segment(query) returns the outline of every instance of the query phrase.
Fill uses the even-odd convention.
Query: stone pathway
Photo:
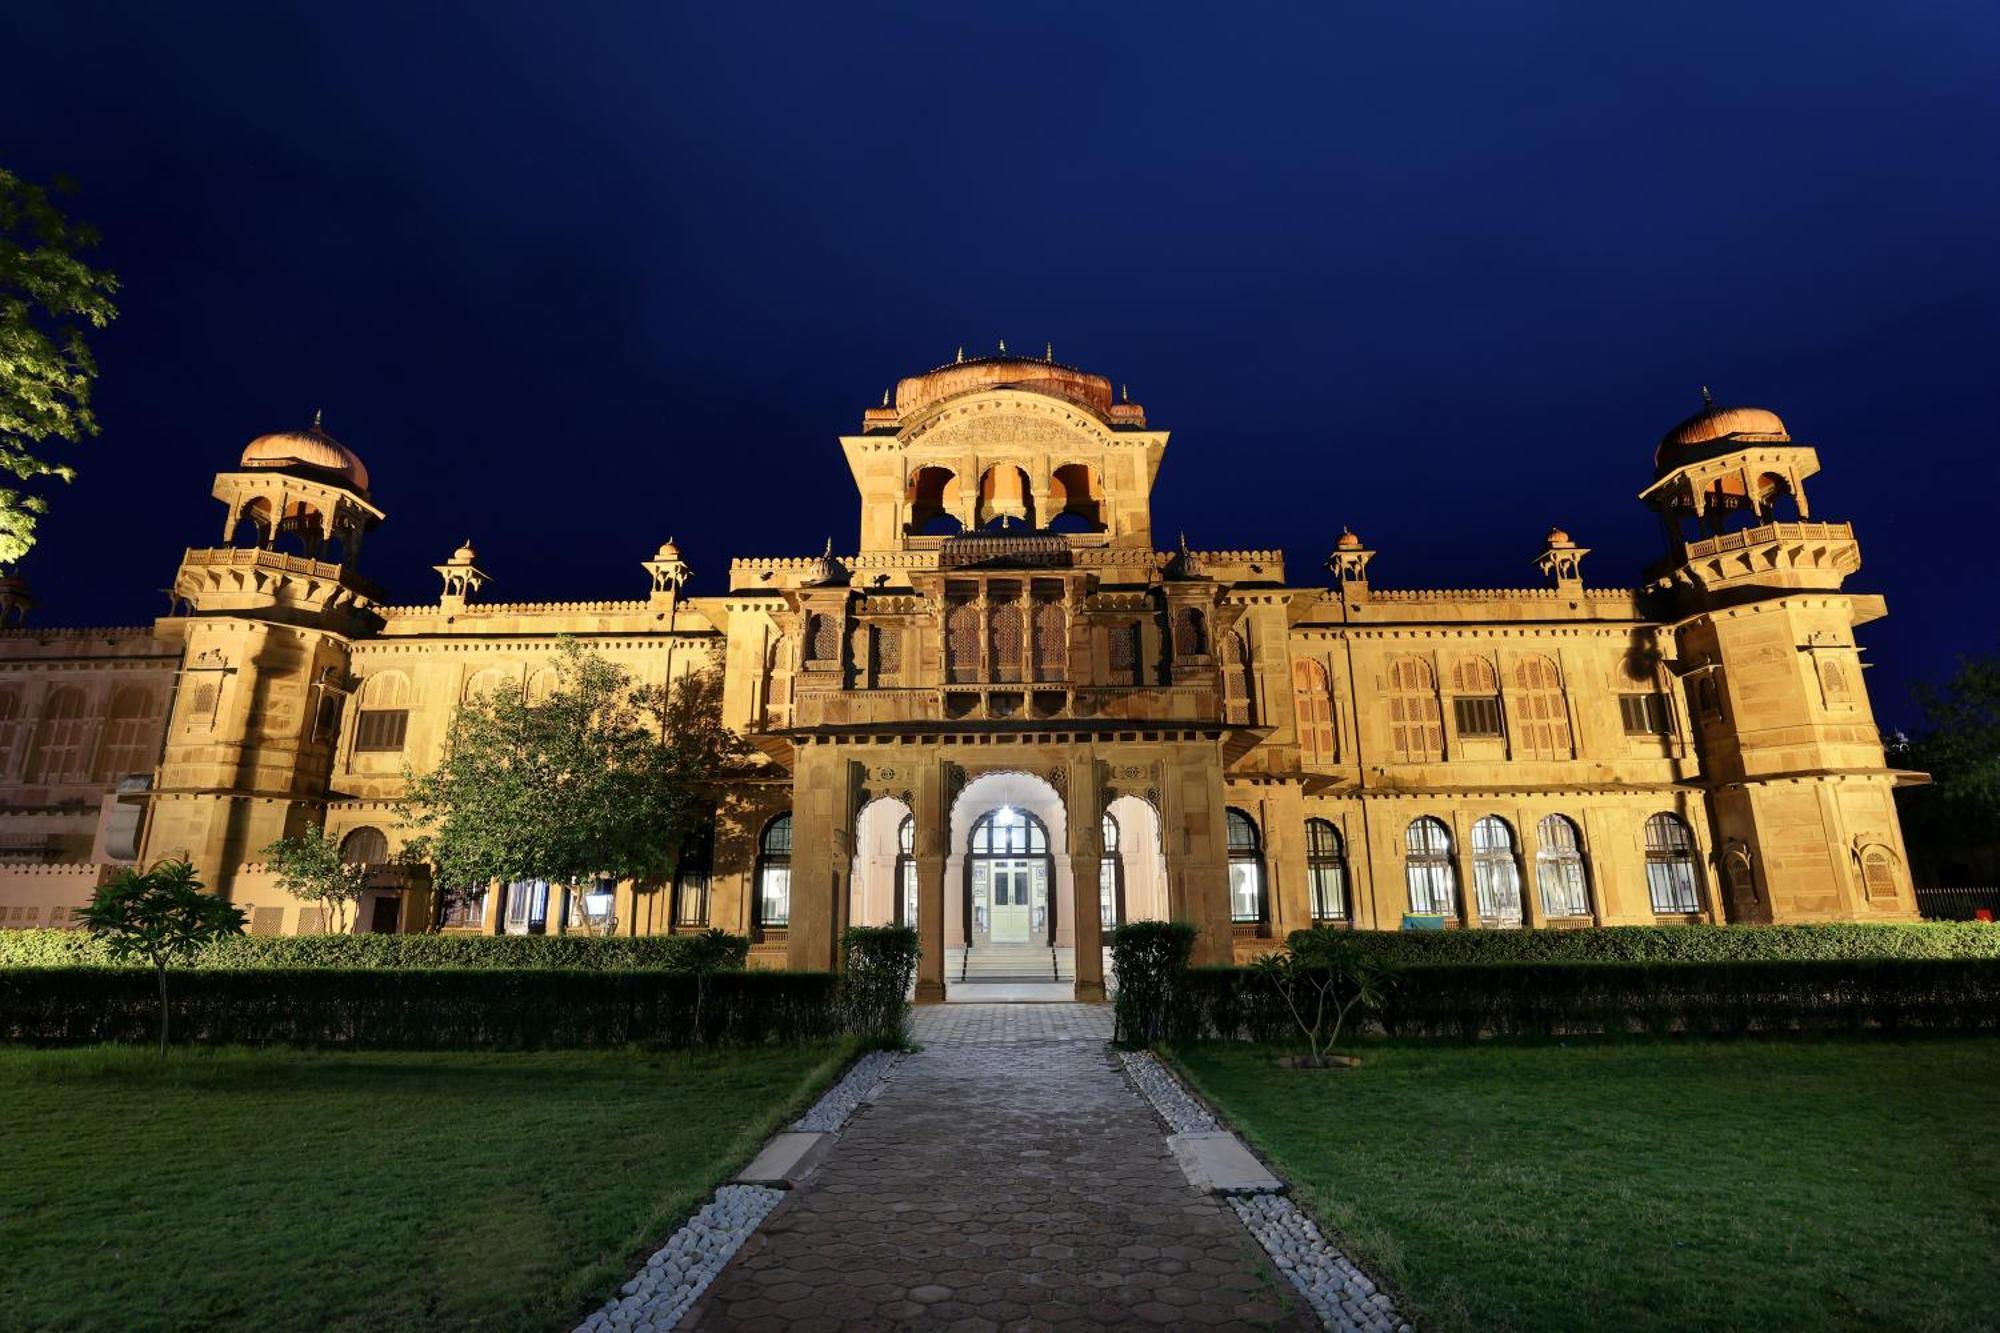
[[[1222,1200],[1194,1190],[1173,1160],[1152,1111],[1128,1085],[1108,1048],[1110,1010],[1086,1005],[953,1005],[920,1009],[915,1034],[925,1049],[899,1063],[837,1140],[823,1165],[772,1214],[684,1320],[684,1328],[896,1329],[1065,1329],[1148,1326],[1315,1328],[1317,1321]]]

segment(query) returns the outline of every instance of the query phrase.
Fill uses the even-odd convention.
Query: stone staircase
[[[1045,945],[988,943],[968,949],[953,949],[947,954],[946,980],[970,984],[1071,983],[1075,979],[1074,949],[1066,947],[1054,948]]]

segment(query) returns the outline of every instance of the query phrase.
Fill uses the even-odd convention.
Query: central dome
[[[305,430],[278,432],[260,436],[250,442],[242,452],[241,467],[255,469],[273,469],[300,466],[337,475],[364,494],[370,485],[367,469],[357,455],[321,429],[316,416],[314,426]]]

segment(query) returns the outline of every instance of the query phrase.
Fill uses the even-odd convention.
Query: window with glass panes
[[[1227,812],[1227,838],[1231,913],[1232,921],[1239,924],[1258,923],[1265,920],[1265,886],[1260,834],[1254,821],[1241,810],[1230,808]]]
[[[1100,907],[1101,927],[1110,930],[1124,921],[1124,884],[1123,865],[1119,847],[1120,831],[1118,822],[1107,812],[1103,818],[1101,827],[1103,854],[1100,863]]]
[[[1345,921],[1348,916],[1344,843],[1338,830],[1328,819],[1312,818],[1306,821],[1307,866],[1313,916],[1316,921]]]
[[[1686,822],[1674,814],[1663,811],[1649,818],[1645,826],[1646,872],[1653,912],[1660,914],[1689,914],[1700,911],[1698,876],[1693,835]]]
[[[788,811],[772,819],[766,826],[760,838],[756,872],[757,925],[767,928],[784,928],[789,922],[793,817]]]
[[[1590,915],[1589,893],[1580,832],[1574,822],[1559,813],[1542,818],[1537,827],[1537,878],[1544,914],[1551,918],[1586,917]]]
[[[1515,839],[1511,826],[1504,819],[1489,815],[1475,821],[1472,831],[1473,868],[1477,906],[1482,922],[1493,925],[1518,925],[1522,922],[1521,883]]]
[[[1426,816],[1413,821],[1406,830],[1406,873],[1411,913],[1423,915],[1456,916],[1456,876],[1452,856],[1452,842],[1449,830],[1441,820]]]

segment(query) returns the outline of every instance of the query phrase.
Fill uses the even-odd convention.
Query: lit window
[[[793,816],[788,812],[771,819],[761,838],[756,870],[757,925],[766,928],[782,928],[789,925]]]
[[[1120,834],[1119,825],[1108,812],[1103,818],[1101,827],[1103,847],[1103,854],[1100,863],[1100,907],[1101,927],[1111,929],[1122,923],[1124,918],[1124,888],[1123,867],[1119,844]]]
[[[1261,841],[1255,823],[1242,811],[1230,807],[1227,812],[1228,867],[1232,921],[1239,924],[1261,923],[1265,918],[1264,867],[1261,854]]]
[[[1472,842],[1475,897],[1482,922],[1499,926],[1518,926],[1522,920],[1520,872],[1513,831],[1506,821],[1495,816],[1485,816],[1475,822],[1472,829]]]

